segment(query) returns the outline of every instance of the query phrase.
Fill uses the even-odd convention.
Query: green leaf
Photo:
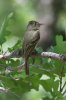
[[[61,54],[66,53],[66,41],[63,41],[63,37],[61,36],[56,36],[56,42],[57,44],[54,48],[54,52],[61,53]]]

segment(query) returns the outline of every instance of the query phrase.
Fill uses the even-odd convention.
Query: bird
[[[41,25],[44,25],[36,21],[32,20],[28,22],[27,28],[25,33],[22,47],[23,49],[23,53],[25,61],[25,69],[26,75],[29,75],[29,69],[28,60],[32,52],[34,51],[35,47],[37,44],[40,38],[40,30],[39,30]]]

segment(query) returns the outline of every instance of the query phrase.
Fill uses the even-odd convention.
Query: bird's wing
[[[40,34],[39,30],[35,30],[37,31],[28,31],[25,35],[24,39],[24,43],[27,43],[25,44],[32,42],[38,41],[40,38]]]
[[[26,53],[30,53],[29,52],[30,49],[30,51],[34,51],[33,50],[35,47],[37,43],[40,38],[40,32],[38,31],[29,31],[29,34],[28,31],[25,35],[23,45],[24,54],[26,55]],[[27,54],[28,56],[30,54]]]

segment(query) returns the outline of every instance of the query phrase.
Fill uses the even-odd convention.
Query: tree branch
[[[33,57],[41,57],[54,59],[66,62],[66,54],[61,54],[50,52],[43,52],[40,54],[36,52],[34,52],[30,55]],[[17,49],[19,50],[16,50],[10,53],[7,52],[7,53],[0,55],[0,60],[5,60],[11,58],[18,58],[23,56],[23,54],[22,49]]]
[[[2,87],[0,87],[0,93],[4,93],[3,92],[5,93],[9,90]]]

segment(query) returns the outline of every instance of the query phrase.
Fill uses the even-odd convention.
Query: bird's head
[[[30,20],[27,26],[27,29],[32,30],[38,30],[39,29],[41,25],[44,25],[36,21],[32,20],[31,22]]]

